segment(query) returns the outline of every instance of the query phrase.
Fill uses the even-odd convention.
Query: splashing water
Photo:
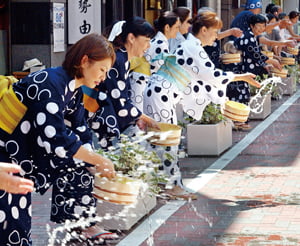
[[[206,217],[199,213],[197,209],[193,203],[192,203],[190,199],[189,202],[188,202],[191,208],[191,210],[195,212],[196,216],[197,216],[207,222],[210,228],[212,228],[213,224],[212,220],[210,218]]]
[[[152,224],[151,220],[148,215],[146,219],[147,220],[149,227],[149,231],[151,231],[152,232],[150,236],[148,238],[146,242],[148,246],[154,246],[154,239],[152,229]],[[141,200],[141,204],[143,205],[144,209],[145,210],[147,214],[151,211],[147,209],[147,206],[144,199],[142,199],[141,194],[140,192],[139,197]],[[146,192],[145,188],[144,191],[145,192]]]
[[[81,229],[89,227],[93,223],[99,223],[101,227],[101,222],[108,220],[120,221],[122,223],[123,220],[130,217],[139,217],[140,215],[133,212],[137,206],[143,206],[144,208],[145,214],[148,214],[152,208],[150,208],[144,199],[144,194],[147,194],[148,190],[148,185],[143,184],[140,189],[138,200],[142,202],[140,203],[137,202],[130,205],[120,205],[120,210],[113,213],[107,213],[95,216],[96,210],[98,208],[91,207],[85,211],[88,217],[82,217],[78,216],[79,219],[76,221],[67,220],[61,225],[53,229],[49,224],[46,225],[47,233],[49,238],[48,242],[48,246],[55,246],[57,245],[66,246],[74,240],[80,243],[86,242],[86,238],[78,234],[75,230]],[[147,239],[147,243],[149,246],[153,246],[154,244],[153,234]],[[147,216],[147,222],[148,220],[150,230],[152,231],[152,221]],[[100,206],[100,210],[103,202],[102,200],[97,200],[97,206]]]
[[[261,86],[255,96],[251,97],[251,99],[249,103],[251,106],[250,110],[254,113],[258,114],[262,112],[263,108],[262,104],[263,106],[267,94],[271,94],[273,87],[274,87],[280,84],[285,85],[280,77],[273,77],[266,79],[261,82]]]
[[[96,208],[92,207],[85,211],[88,217],[82,217],[78,216],[78,220],[74,221],[68,220],[54,228],[47,224],[46,226],[48,237],[48,246],[55,246],[57,245],[66,246],[74,240],[81,242],[86,242],[86,239],[75,231],[89,227],[92,223],[99,223],[101,227],[101,221],[104,225],[105,220],[123,221],[127,217],[137,217],[138,215],[131,211],[137,204],[133,204],[131,205],[121,206],[119,211],[117,211],[114,213],[110,212],[103,214],[95,216],[96,212]],[[152,132],[142,133],[141,134],[137,133],[135,138],[132,138],[132,142],[135,144],[139,144],[144,145],[143,143],[148,139],[157,134],[160,140],[165,140],[173,132],[171,131],[160,133],[156,133]],[[150,191],[148,186],[141,186],[141,190],[138,196],[141,202],[137,206],[143,206],[146,215],[148,214],[152,208],[149,209],[149,206],[144,199],[141,198],[142,194],[145,194]],[[147,241],[147,245],[152,246],[154,245],[154,241],[153,232],[152,232]],[[153,223],[149,217],[146,217],[148,222],[150,231],[154,231],[153,230]],[[98,199],[97,206],[101,206],[102,201]],[[148,172],[154,168],[148,165],[147,164]],[[157,195],[157,194],[152,193],[151,191],[152,195]]]
[[[63,225],[59,226],[52,230],[50,226],[50,225],[47,224],[47,233],[49,237],[48,244],[48,246],[55,246],[57,242],[59,245],[66,246],[68,242],[69,242],[73,239],[78,239],[79,241],[82,240],[73,230],[79,228],[84,228],[90,226],[91,223],[100,222],[104,219],[98,216],[94,217],[91,215],[95,213],[95,209],[96,208],[92,207],[85,213],[87,213],[89,217],[87,218],[80,218],[80,219],[76,221],[66,220]],[[59,233],[64,234],[65,234],[63,238],[59,238]]]

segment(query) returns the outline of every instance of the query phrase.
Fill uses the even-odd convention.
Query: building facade
[[[228,28],[234,16],[242,10],[246,0],[149,0],[9,0],[0,0],[0,74],[10,74],[14,71],[20,71],[23,67],[24,61],[36,58],[40,60],[46,67],[59,66],[64,58],[67,48],[81,37],[92,32],[100,32],[114,21],[128,18],[128,17],[137,15],[146,18],[151,24],[156,19],[162,9],[170,10],[178,6],[186,6],[191,8],[194,16],[200,7],[208,6],[214,9],[224,22],[224,29]],[[263,0],[263,11],[268,3],[273,2],[282,6],[285,12],[288,12],[299,8],[299,0]]]

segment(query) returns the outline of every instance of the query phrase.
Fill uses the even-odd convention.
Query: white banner
[[[192,9],[193,5],[193,4],[192,0],[187,0],[186,3],[186,7],[188,7],[192,12],[193,8]]]
[[[64,29],[65,31],[64,24],[64,18],[65,8],[63,3],[53,3],[53,32],[54,48],[53,52],[62,52],[65,50],[64,46],[65,40]]]
[[[73,0],[68,2],[68,43],[73,44],[84,36],[91,33],[96,32],[101,33],[101,0]]]

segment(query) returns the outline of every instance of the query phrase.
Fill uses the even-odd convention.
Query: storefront
[[[24,61],[34,58],[37,58],[47,67],[60,65],[64,58],[67,47],[75,42],[84,35],[93,32],[100,32],[114,21],[121,20],[134,16],[142,16],[151,23],[157,18],[161,10],[170,10],[178,6],[186,6],[192,9],[193,16],[196,14],[198,9],[204,6],[212,7],[222,19],[224,24],[224,29],[229,28],[231,22],[235,15],[242,11],[246,0],[217,0],[213,1],[205,0],[97,0],[32,0],[0,0],[0,57],[5,59],[0,59],[0,74],[10,74],[14,71],[22,70]],[[262,0],[263,4],[263,11],[268,3],[273,2],[282,6],[284,11],[299,9],[299,0]]]

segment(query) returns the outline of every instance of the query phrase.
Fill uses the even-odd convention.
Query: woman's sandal
[[[115,243],[119,241],[119,235],[116,233],[112,233],[114,232],[107,231],[97,225],[96,225],[85,228],[77,228],[74,230],[78,235],[80,239],[80,240],[84,240],[88,242],[92,242],[97,243],[97,245],[105,244],[106,242],[109,243]],[[90,229],[91,231],[88,230]]]
[[[252,128],[249,124],[245,123],[234,123],[234,128],[232,129],[237,130],[244,130],[248,131],[246,130],[251,130]]]
[[[194,193],[189,192],[178,186],[176,186],[171,189],[167,189],[165,192],[165,194],[168,198],[172,200],[172,199],[176,199],[193,200],[197,200],[198,198],[198,196]]]
[[[115,233],[114,233],[107,231],[104,230],[104,231],[98,233],[89,238],[91,240],[97,240],[102,239],[103,241],[112,242],[112,241],[115,242],[119,241],[119,236]]]

